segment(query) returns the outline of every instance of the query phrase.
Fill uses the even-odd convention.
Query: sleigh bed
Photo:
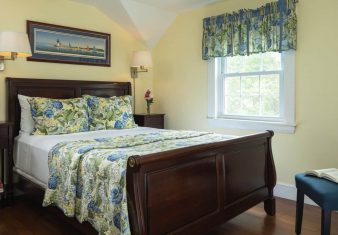
[[[275,201],[273,192],[276,182],[276,175],[271,146],[272,130],[261,133],[235,138],[224,141],[199,145],[139,156],[132,156],[128,159],[126,177],[127,181],[128,211],[130,227],[132,235],[185,234],[203,234],[249,209],[263,201],[265,210],[268,215],[275,215]],[[7,94],[8,121],[14,122],[14,136],[19,135],[20,125],[20,107],[17,96],[19,94],[30,96],[65,99],[79,97],[85,94],[104,97],[130,95],[132,90],[129,82],[107,82],[37,79],[6,78]],[[26,175],[16,171],[22,180],[17,184],[29,194],[36,189],[41,195],[44,189]],[[74,222],[75,225],[87,234],[96,232],[87,224],[81,224]],[[13,161],[11,157],[10,168],[13,169]]]

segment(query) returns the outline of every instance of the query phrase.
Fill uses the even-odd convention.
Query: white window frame
[[[286,52],[282,52],[281,58],[282,62],[282,70],[280,78],[280,108],[281,116],[277,118],[269,117],[259,117],[235,115],[225,115],[221,114],[222,100],[219,96],[223,96],[223,77],[220,64],[220,58],[213,58],[209,60],[208,65],[208,120],[209,126],[219,128],[218,127],[251,130],[257,130],[261,131],[266,130],[271,130],[282,133],[294,133],[296,128],[295,117],[295,51],[288,51]]]

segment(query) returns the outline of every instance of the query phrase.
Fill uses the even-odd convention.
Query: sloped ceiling
[[[142,41],[150,48],[154,47],[179,13],[216,2],[222,1],[224,0],[72,0],[75,1],[94,6],[120,25],[137,38]]]

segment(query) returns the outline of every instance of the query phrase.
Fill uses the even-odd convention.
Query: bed
[[[199,145],[140,156],[136,155],[129,157],[127,163],[126,184],[128,200],[128,211],[131,234],[203,234],[263,201],[266,213],[271,216],[275,214],[275,202],[273,191],[276,181],[276,175],[271,147],[272,130],[261,133],[237,138],[230,138],[224,141]],[[67,80],[32,79],[7,78],[7,96],[8,120],[15,124],[14,136],[19,135],[20,123],[20,106],[17,98],[17,94],[53,98],[71,98],[80,97],[84,94],[106,97],[111,96],[131,95],[131,83],[121,82],[77,81]],[[25,154],[25,150],[16,149],[15,164],[14,170],[24,181],[43,189],[46,182],[42,179],[46,178],[46,169],[42,169],[45,163],[34,155]],[[32,140],[28,137],[21,136],[14,141],[25,142],[27,146]],[[150,128],[140,128],[135,131],[144,132],[157,132]],[[49,147],[45,143],[46,148],[35,152],[47,151],[54,142],[52,140]],[[10,161],[11,169],[14,162]],[[26,157],[31,160],[25,162]],[[113,133],[105,133],[109,136]]]

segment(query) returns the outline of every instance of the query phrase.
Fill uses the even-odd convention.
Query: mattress
[[[142,127],[136,127],[138,128],[116,130],[118,129],[111,130],[95,131],[61,135],[51,135],[45,136],[35,135],[30,135],[25,133],[21,133],[15,138],[14,147],[14,171],[33,182],[45,188],[47,184],[49,175],[48,164],[48,153],[55,145],[61,142],[69,141],[84,140],[89,139],[111,137],[125,135],[131,135],[148,133],[161,131],[161,129],[148,128]]]

